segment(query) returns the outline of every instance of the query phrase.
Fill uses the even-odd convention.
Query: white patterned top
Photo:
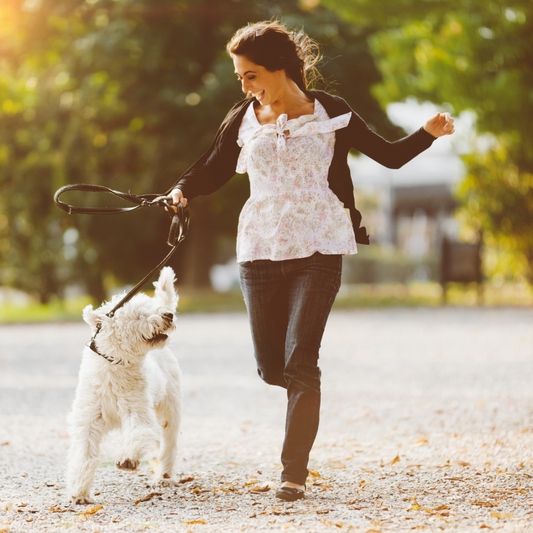
[[[314,114],[289,120],[286,114],[279,115],[276,124],[261,125],[258,121],[252,104],[248,107],[240,127],[237,143],[242,147],[237,164],[237,173],[249,173],[251,193],[240,214],[237,241],[237,262],[265,259],[276,261],[308,257],[317,252],[324,254],[353,254],[357,252],[353,228],[341,202],[328,186],[328,173],[335,146],[335,130],[346,127],[350,120],[351,112],[331,119],[324,108],[315,98]]]

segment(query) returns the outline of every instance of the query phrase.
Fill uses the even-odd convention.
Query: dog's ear
[[[84,308],[83,313],[83,318],[86,323],[90,326],[92,330],[95,330],[97,325],[100,321],[100,319],[97,313],[93,310],[93,305],[89,305]]]
[[[173,308],[177,305],[178,297],[174,284],[176,280],[175,278],[175,274],[172,268],[167,266],[162,269],[158,281],[154,282],[155,292],[155,296],[164,300]]]

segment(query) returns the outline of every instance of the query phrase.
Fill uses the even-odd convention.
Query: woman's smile
[[[252,94],[260,103],[263,98],[264,98],[265,94],[265,90],[262,90],[258,92],[253,92]]]

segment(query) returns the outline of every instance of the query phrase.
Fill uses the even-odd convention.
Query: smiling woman
[[[309,455],[318,430],[321,393],[321,372],[318,366],[319,350],[327,319],[340,286],[343,255],[356,254],[358,244],[369,244],[369,239],[355,204],[347,157],[352,147],[390,168],[398,168],[429,147],[438,136],[453,133],[453,119],[439,113],[412,135],[392,143],[375,134],[342,98],[308,88],[308,84],[317,77],[316,66],[320,56],[318,46],[302,32],[292,32],[277,22],[260,22],[240,28],[228,44],[226,49],[233,60],[235,72],[247,97],[230,110],[209,150],[169,190],[175,204],[216,191],[237,173],[247,173],[250,180],[250,196],[240,213],[237,240],[237,260],[240,266],[240,282],[249,316],[258,374],[266,383],[286,388],[288,401],[282,460],[281,486],[276,493],[277,498],[293,501],[304,497]]]

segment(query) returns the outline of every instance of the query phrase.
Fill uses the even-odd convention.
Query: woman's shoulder
[[[342,97],[320,90],[310,90],[305,92],[314,98],[318,99],[323,106],[327,109],[329,114],[328,107],[332,108],[337,109],[341,112],[347,112],[352,110],[346,101]]]
[[[243,117],[248,107],[254,100],[254,98],[246,98],[241,100],[234,105],[227,114],[220,127],[218,132],[217,137],[222,138],[229,136],[237,137],[239,127]]]
[[[234,118],[238,115],[242,113],[244,115],[250,104],[256,99],[247,97],[237,102],[236,102],[226,115],[225,122]]]

